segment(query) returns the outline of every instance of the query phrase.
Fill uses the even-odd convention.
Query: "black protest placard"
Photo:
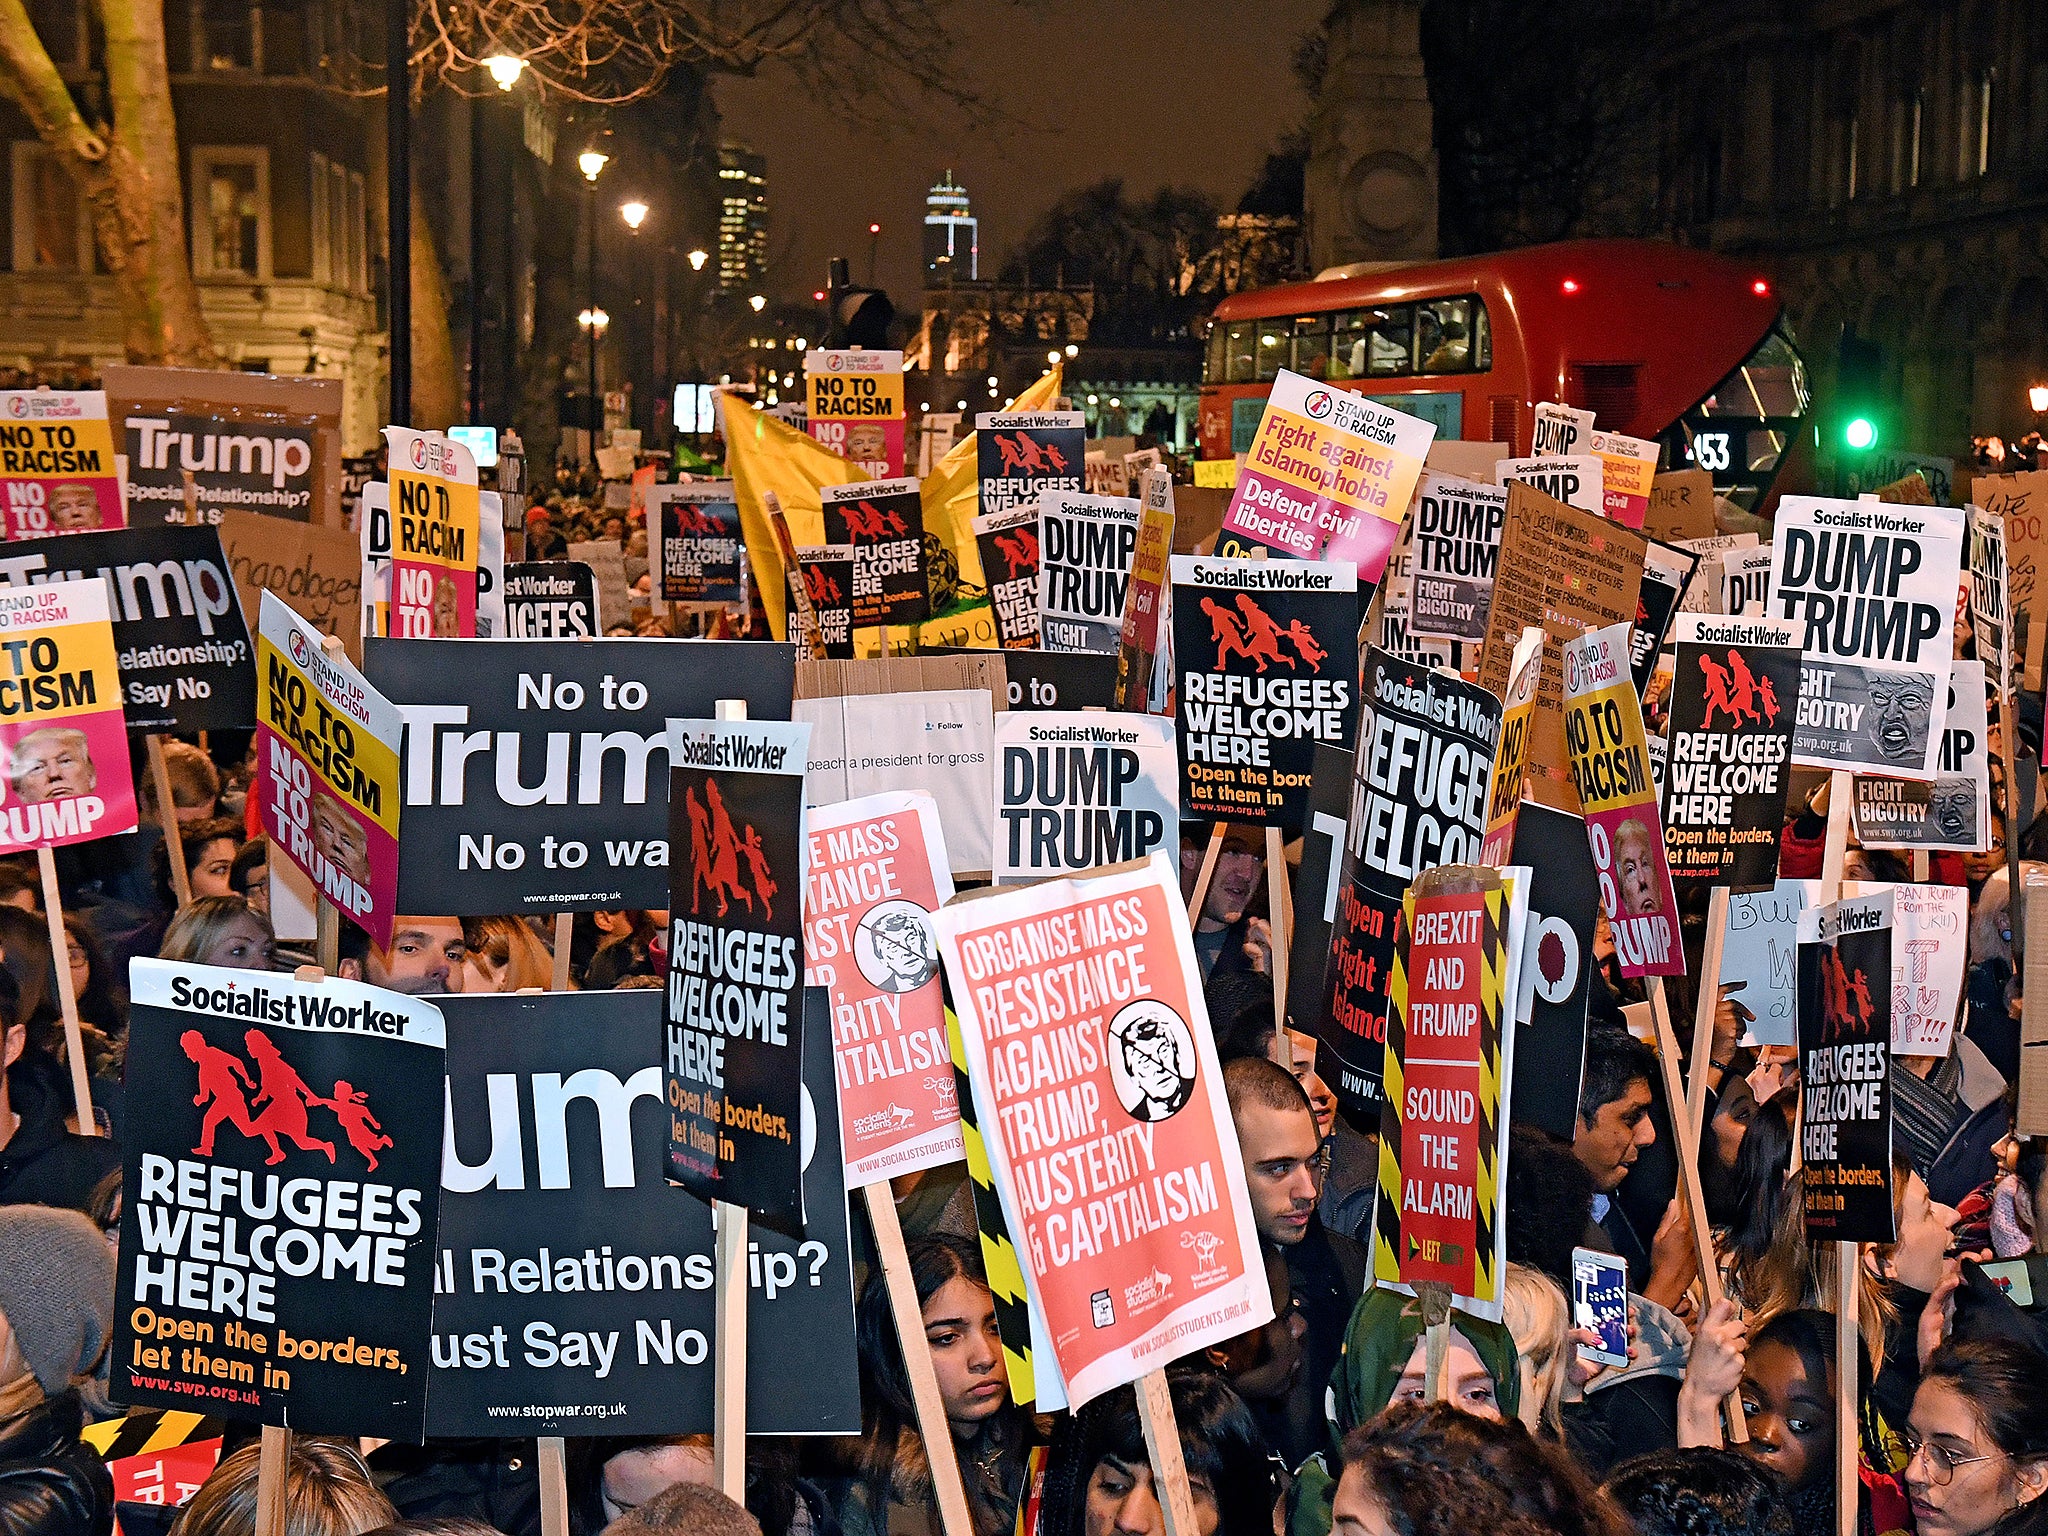
[[[282,417],[244,422],[206,414],[169,410],[154,415],[137,409],[123,419],[123,442],[127,463],[125,493],[131,527],[218,524],[226,512],[256,513],[303,523],[311,520],[315,478],[314,426],[289,424]]]
[[[217,528],[136,527],[8,543],[0,552],[0,578],[9,586],[45,585],[50,581],[101,578],[107,586],[126,722],[131,731],[184,732],[248,727],[255,719],[256,672],[251,641]]]
[[[1116,654],[1121,642],[1124,603],[1128,590],[1142,513],[1136,498],[1049,492],[1039,501],[1039,607],[1040,643],[1046,650]]]
[[[1433,867],[1477,861],[1484,840],[1492,765],[1503,713],[1502,701],[1484,689],[1372,648],[1366,654],[1354,769],[1323,1000],[1318,1018],[1319,1062],[1334,1060],[1336,1076],[1324,1075],[1345,1114],[1362,1125],[1381,1107],[1388,982],[1404,895],[1420,874]]]
[[[1008,652],[1002,659],[1007,679],[1007,705],[1009,710],[1113,709],[1117,663],[1114,655],[1029,650]],[[920,652],[926,655],[986,655],[986,651],[925,645]]]
[[[701,1198],[741,1205],[787,1227],[801,1226],[804,1214],[801,1168],[801,1067],[804,1019],[802,902],[804,889],[803,781],[810,727],[802,722],[677,720],[671,723],[669,841],[676,854],[671,898],[664,1067],[670,1116],[667,1176]]]
[[[448,1095],[452,1128],[443,1178],[427,1433],[451,1437],[572,1434],[687,1435],[713,1428],[715,1239],[709,1206],[666,1183],[662,993],[651,990],[448,998]],[[748,1311],[748,1429],[755,1434],[853,1433],[860,1427],[846,1212],[829,1028],[805,1030],[805,1121],[818,1127],[803,1175],[808,1221],[799,1235],[753,1228]]]
[[[1510,863],[1530,869],[1528,932],[1516,1009],[1518,1026],[1510,1091],[1510,1119],[1538,1126],[1570,1140],[1577,1122],[1600,890],[1584,819],[1525,799],[1516,822]]]
[[[794,690],[794,651],[770,642],[598,639],[569,645],[543,640],[366,640],[365,673],[406,717],[398,909],[460,916],[667,906],[669,886],[667,719],[707,716],[721,699],[742,699],[755,719],[787,719]]]
[[[1484,641],[1507,504],[1506,489],[1426,470],[1421,477],[1412,523],[1413,560],[1409,591],[1409,628],[1415,635],[1473,642]]]
[[[443,1130],[442,1017],[429,1002],[342,980],[303,982],[273,974],[138,959],[133,965],[122,1214],[111,1394],[124,1403],[208,1412],[306,1431],[419,1441],[423,1434]]]
[[[1646,696],[1663,643],[1681,603],[1686,588],[1698,566],[1700,557],[1692,552],[1649,539],[1647,546],[1630,647],[1632,677],[1639,699]]]
[[[1801,911],[1798,921],[1797,1006],[1801,1070],[1804,1219],[1808,1238],[1885,1244],[1895,1238],[1892,1178],[1892,1111],[1889,1078],[1893,997],[1893,895],[1889,891]]]
[[[649,487],[650,513],[659,507],[659,593],[666,602],[736,605],[745,601],[744,575],[745,549],[737,503],[729,481],[715,486],[687,484]]]
[[[1311,1032],[1321,1010],[1339,889],[1338,880],[1354,771],[1353,752],[1318,743],[1312,760],[1310,792],[1295,890],[1286,1005],[1289,1026]]]
[[[1000,647],[1006,649],[1034,649],[1040,644],[1039,589],[1040,546],[1038,510],[1035,503],[1005,512],[975,517],[973,526]]]
[[[1349,749],[1357,722],[1355,647],[1358,622],[1356,567],[1347,561],[1240,560],[1174,556],[1172,612],[1182,770],[1182,814],[1189,819],[1226,819],[1298,829],[1305,817],[1314,749],[1318,742]]]
[[[516,562],[505,567],[506,635],[512,639],[591,639],[601,634],[594,573],[587,564],[569,561]]]
[[[1049,491],[1081,492],[1084,488],[1085,414],[1078,411],[981,413],[975,417],[979,510],[984,516],[1037,505],[1042,494]]]
[[[913,477],[823,488],[820,499],[828,544],[851,544],[854,550],[853,623],[861,627],[920,623],[931,611],[925,564],[923,515],[918,480]]]
[[[1744,892],[1771,890],[1776,878],[1789,774],[1794,712],[1801,669],[1798,630],[1784,621],[1685,614],[1678,624],[1664,775],[1663,821],[1668,865],[1674,884],[1717,885]]]
[[[799,574],[819,630],[824,656],[828,659],[852,659],[855,655],[853,637],[854,610],[855,552],[850,543],[820,546],[803,546],[795,549]]]

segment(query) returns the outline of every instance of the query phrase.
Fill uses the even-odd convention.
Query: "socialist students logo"
[[[213,1157],[218,1133],[226,1125],[248,1140],[262,1140],[268,1147],[267,1167],[287,1160],[286,1141],[301,1152],[320,1152],[331,1165],[337,1161],[337,1143],[315,1133],[319,1128],[343,1140],[376,1171],[379,1151],[395,1146],[370,1109],[366,1093],[339,1079],[325,1096],[308,1085],[265,1030],[250,1027],[243,1037],[249,1060],[211,1044],[198,1029],[187,1029],[179,1044],[197,1072],[194,1105],[205,1110],[196,1156]],[[311,1111],[322,1110],[334,1126],[315,1125]]]

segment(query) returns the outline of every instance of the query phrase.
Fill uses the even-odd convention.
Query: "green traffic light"
[[[1844,428],[1844,441],[1850,449],[1861,451],[1873,447],[1877,437],[1876,425],[1868,418],[1859,416],[1851,419]]]

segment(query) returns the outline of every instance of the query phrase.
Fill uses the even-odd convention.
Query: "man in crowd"
[[[1257,893],[1263,869],[1262,849],[1257,828],[1232,826],[1226,835],[1193,927],[1196,957],[1205,978],[1221,973],[1250,971],[1265,975],[1270,967],[1271,931],[1265,919],[1248,917],[1246,910]],[[1181,883],[1184,897],[1192,896],[1209,844],[1184,834],[1181,846]]]
[[[1628,1263],[1630,1289],[1674,1310],[1696,1274],[1697,1264],[1682,1201],[1674,1198],[1648,1244],[1613,1197],[1644,1151],[1657,1140],[1651,1115],[1658,1065],[1650,1049],[1622,1030],[1597,1025],[1588,1029],[1578,1117],[1573,1136],[1573,1152],[1594,1181],[1593,1222],[1600,1240],[1596,1245],[1620,1256]]]
[[[340,969],[342,976],[406,994],[426,996],[462,992],[467,947],[462,924],[458,918],[400,915],[395,919],[390,949],[376,948],[355,924],[344,924]]]

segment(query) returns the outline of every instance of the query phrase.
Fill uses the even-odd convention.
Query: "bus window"
[[[1367,340],[1371,311],[1345,311],[1334,315],[1332,344],[1329,356],[1328,379],[1345,380],[1364,376],[1366,371]]]
[[[1258,324],[1255,380],[1262,382],[1270,381],[1276,378],[1278,371],[1288,365],[1290,352],[1290,335],[1285,322],[1273,318]]]
[[[1424,374],[1454,373],[1473,371],[1474,333],[1472,311],[1475,300],[1464,297],[1427,301],[1417,307],[1417,343],[1418,371]]]
[[[1369,311],[1367,317],[1369,324],[1367,362],[1369,375],[1376,377],[1413,373],[1412,347],[1414,323],[1413,308],[1403,305]]]
[[[1233,321],[1228,324],[1226,336],[1225,381],[1231,383],[1245,383],[1253,381],[1255,374],[1254,365],[1253,342],[1257,321]]]
[[[1492,364],[1491,333],[1489,316],[1484,301],[1476,296],[1471,300],[1474,316],[1474,366],[1476,371],[1490,371]]]
[[[1221,384],[1226,377],[1226,326],[1212,321],[1206,345],[1203,375],[1204,385]]]
[[[1716,492],[1747,511],[1760,504],[1810,407],[1804,364],[1788,333],[1775,328],[1736,369],[1664,434],[1669,461],[1704,469],[1712,475]]]
[[[1321,379],[1327,378],[1331,345],[1331,319],[1326,314],[1298,317],[1294,322],[1294,352],[1293,371],[1309,377]]]

